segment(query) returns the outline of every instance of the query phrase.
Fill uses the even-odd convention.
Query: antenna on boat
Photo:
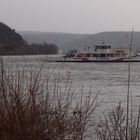
[[[133,35],[134,29],[132,27],[131,39],[129,51],[129,60],[131,57],[133,44]]]
[[[102,38],[102,44],[104,45],[105,44],[104,35]]]

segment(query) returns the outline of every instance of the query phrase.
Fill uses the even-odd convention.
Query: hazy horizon
[[[113,31],[109,30],[111,31],[100,31],[93,33],[83,33],[69,32],[60,32],[62,31],[59,32],[55,31],[57,32],[53,31],[41,31],[37,30],[39,31],[35,30],[17,30],[19,31],[15,30],[20,33],[24,33],[25,32],[26,33],[27,32],[31,33],[29,32],[38,33],[42,33],[40,34],[45,33],[54,33],[58,34],[56,33],[69,34],[77,34],[81,35],[79,34],[83,35],[81,34],[90,35],[101,33],[115,32],[132,32],[132,29],[131,29],[128,31],[119,30],[121,31],[117,30],[119,31],[111,30]],[[133,30],[134,34],[136,32],[140,32],[140,31],[137,31]]]
[[[0,5],[0,21],[6,24],[12,28],[16,29],[16,31],[29,31],[52,32],[72,33],[83,34],[92,34],[100,32],[113,31],[131,31],[133,26],[135,31],[140,31],[140,21],[137,15],[140,13],[140,7],[139,9],[140,1],[138,0],[100,0],[58,0],[60,1],[52,0],[11,0],[13,1],[5,0],[0,0],[1,4]]]

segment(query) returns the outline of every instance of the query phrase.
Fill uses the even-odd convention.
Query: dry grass
[[[79,98],[78,102],[74,99],[75,94],[71,89],[69,85],[69,78],[66,83],[65,90],[60,89],[59,83],[60,81],[56,79],[52,84],[49,84],[50,80],[46,78],[46,79],[42,81],[41,76],[42,66],[36,75],[32,72],[27,78],[25,72],[19,71],[15,74],[9,74],[1,59],[0,70],[0,140],[83,140],[87,130],[90,117],[96,108],[96,97],[91,99],[91,91],[85,98],[78,92]]]

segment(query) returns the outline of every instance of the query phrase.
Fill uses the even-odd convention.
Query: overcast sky
[[[46,31],[60,32],[81,33],[95,33],[105,31],[130,31],[134,26],[134,30],[140,31],[140,0],[0,0],[0,21],[5,23],[11,27],[16,29],[17,31],[21,30]]]

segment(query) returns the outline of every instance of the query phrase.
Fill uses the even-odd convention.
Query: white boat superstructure
[[[100,60],[100,61],[103,60],[115,60],[113,61],[117,60],[115,61],[120,60],[118,61],[125,59],[127,59],[129,54],[127,50],[117,49],[111,49],[111,46],[109,45],[96,45],[95,48],[95,50],[81,51],[77,52],[74,57],[74,59],[79,59],[88,61],[89,59],[89,61]]]

